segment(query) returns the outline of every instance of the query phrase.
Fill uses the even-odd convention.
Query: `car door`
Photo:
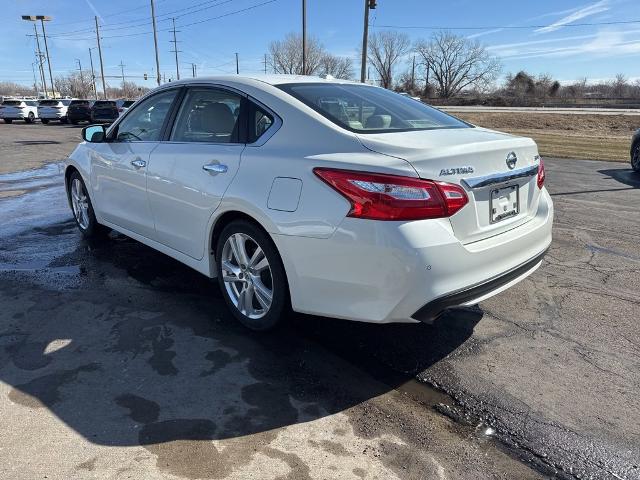
[[[96,209],[101,217],[108,222],[149,238],[153,238],[155,231],[154,223],[146,193],[147,169],[151,152],[157,147],[167,125],[168,114],[179,91],[178,87],[156,93],[143,101],[108,132],[108,142],[95,144],[91,157],[91,180]]]
[[[160,143],[152,153],[148,170],[147,193],[155,222],[156,240],[195,259],[202,259],[205,253],[206,231],[209,220],[239,168],[241,154],[244,148],[241,115],[245,97],[239,92],[221,87],[192,86],[188,88],[167,142]]]

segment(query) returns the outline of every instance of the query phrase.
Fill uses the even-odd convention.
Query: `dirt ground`
[[[538,143],[542,156],[613,161],[629,161],[630,138],[640,126],[639,117],[618,115],[573,115],[533,113],[456,112],[455,116],[479,126],[531,137]]]

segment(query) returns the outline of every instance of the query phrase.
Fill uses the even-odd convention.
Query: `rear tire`
[[[79,121],[75,120],[70,120],[71,124],[74,125],[78,125]]]
[[[60,119],[60,123],[63,124],[67,124],[68,122],[68,121],[67,117],[63,117]]]
[[[25,120],[26,123],[30,124],[34,123],[35,119],[35,114],[34,116],[33,112],[29,112],[28,116]]]
[[[633,152],[631,161],[631,165],[632,167],[635,172],[640,173],[640,141],[638,141],[634,146],[633,148]]]
[[[76,170],[70,176],[67,188],[67,192],[72,211],[77,225],[80,231],[85,238],[96,238],[104,235],[109,229],[99,224],[96,219],[93,207],[84,182],[80,174]]]
[[[283,263],[273,242],[266,232],[253,223],[245,220],[235,220],[224,227],[217,240],[215,250],[215,258],[219,285],[227,306],[236,319],[249,329],[256,331],[267,331],[281,325],[288,315],[290,308],[289,290]]]
[[[4,119],[4,122],[7,124],[11,124],[13,120],[11,119]]]
[[[41,119],[41,123],[47,125],[49,123],[49,119]]]

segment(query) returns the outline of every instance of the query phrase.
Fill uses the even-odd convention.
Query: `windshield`
[[[94,104],[95,107],[115,107],[116,105],[117,104],[113,101],[96,101]]]
[[[125,108],[127,108],[131,106],[134,102],[135,101],[125,101],[122,106]]]
[[[2,105],[9,106],[20,106],[22,102],[22,101],[9,100],[2,102]]]
[[[60,102],[57,100],[43,100],[39,102],[40,107],[41,106],[58,106]]]
[[[355,84],[305,83],[279,85],[279,88],[306,104],[339,126],[358,133],[380,133],[421,130],[461,128],[471,128],[472,126],[466,123],[416,100],[398,94],[385,89]]]
[[[70,105],[89,105],[91,101],[87,100],[74,100],[72,101],[71,101]]]

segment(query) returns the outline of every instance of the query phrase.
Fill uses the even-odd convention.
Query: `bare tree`
[[[30,96],[35,94],[34,86],[27,86],[19,84],[12,82],[0,82],[0,95],[5,96],[23,96],[27,95]]]
[[[623,74],[619,73],[611,83],[612,96],[616,98],[623,98],[627,96],[629,88],[627,77]]]
[[[438,87],[440,98],[450,98],[468,88],[473,88],[479,90],[485,90],[494,82],[501,70],[501,64],[498,58],[490,54],[485,47],[477,41],[473,41],[448,31],[435,32],[430,41],[419,41],[416,45],[416,50],[432,73],[432,77]]]
[[[82,74],[79,72],[73,72],[65,76],[59,76],[54,79],[55,89],[61,96],[64,96],[76,98],[92,98],[93,94],[93,85],[89,74]]]
[[[381,31],[369,35],[369,48],[368,59],[379,75],[381,86],[385,88],[392,88],[393,80],[394,67],[401,58],[409,52],[411,45],[409,37],[405,34],[394,31]]]
[[[330,75],[336,78],[343,79],[351,79],[353,76],[353,62],[351,58],[345,57],[340,57],[327,53],[321,58],[320,71],[321,74]]]
[[[313,37],[308,37],[306,44],[306,71],[303,72],[302,63],[302,35],[295,33],[290,33],[284,39],[271,42],[269,46],[271,66],[275,73],[311,75],[319,72],[323,57],[326,53],[318,40]]]

